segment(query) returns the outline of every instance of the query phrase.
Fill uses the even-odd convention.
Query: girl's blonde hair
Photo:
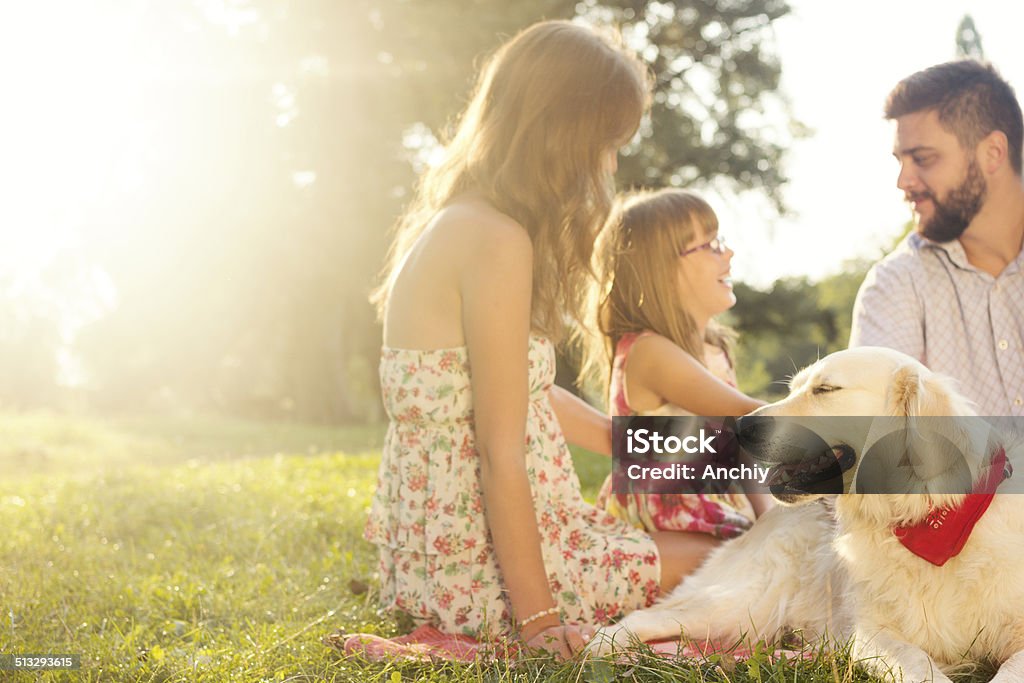
[[[473,95],[447,147],[443,162],[427,171],[421,179],[414,200],[402,218],[379,285],[371,296],[381,318],[393,285],[404,259],[435,213],[464,191],[477,190],[491,205],[520,223],[529,233],[533,246],[532,327],[554,339],[562,338],[568,320],[581,321],[595,237],[613,205],[614,191],[611,175],[604,166],[608,151],[632,137],[649,102],[650,83],[646,67],[620,44],[617,34],[608,35],[565,21],[547,21],[530,26],[498,49],[482,69]]]
[[[597,283],[589,292],[590,307],[598,334],[591,334],[584,340],[584,361],[580,379],[600,377],[606,390],[616,346],[624,334],[649,330],[667,338],[705,365],[704,342],[723,348],[731,362],[735,332],[712,319],[701,339],[694,319],[688,312],[677,285],[680,253],[696,238],[713,236],[718,230],[718,218],[707,202],[693,192],[677,189],[664,189],[659,191],[635,193],[620,199],[602,232],[594,255]]]

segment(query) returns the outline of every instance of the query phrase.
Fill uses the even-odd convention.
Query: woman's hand
[[[560,660],[570,659],[579,654],[584,650],[596,631],[592,625],[567,624],[555,623],[546,625],[542,624],[538,626],[531,624],[528,628],[521,631],[520,636],[528,650],[550,653]]]

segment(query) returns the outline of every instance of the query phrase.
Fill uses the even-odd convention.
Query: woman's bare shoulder
[[[639,337],[634,343],[631,349],[629,362],[631,370],[635,374],[654,379],[662,380],[666,374],[675,374],[679,372],[690,373],[703,368],[701,362],[670,339],[654,332],[647,332]]]
[[[432,222],[430,229],[436,239],[450,249],[478,257],[511,249],[518,253],[531,250],[531,242],[528,231],[518,222],[481,199],[467,199],[454,202],[441,210]]]
[[[465,344],[463,325],[468,300],[483,293],[497,290],[518,291],[523,288],[513,284],[524,281],[528,283],[532,273],[530,240],[525,230],[516,222],[482,202],[460,201],[446,206],[434,216],[403,262],[390,293],[385,318],[385,335],[389,345],[405,348],[439,348]],[[524,296],[529,297],[529,287],[527,283]]]
[[[652,331],[648,331],[639,335],[634,343],[630,352],[631,357],[645,358],[650,357],[662,358],[667,354],[674,356],[680,352],[688,356],[675,342],[662,335]]]

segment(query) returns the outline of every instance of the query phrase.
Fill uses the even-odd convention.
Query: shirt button
[[[1007,340],[1003,339],[1005,340],[1000,340],[998,343],[998,348],[1001,350],[1005,350],[1008,348],[1008,344]]]
[[[1015,399],[1014,404],[1015,406],[1019,406],[1024,405],[1024,398],[1023,398],[1019,396]]]

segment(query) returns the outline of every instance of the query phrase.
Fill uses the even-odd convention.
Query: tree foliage
[[[826,355],[847,347],[851,328],[853,303],[858,289],[870,265],[870,261],[858,260],[846,264],[841,272],[814,283],[800,276],[777,280],[768,290],[758,290],[742,283],[735,284],[737,303],[728,316],[739,335],[738,374],[740,386],[745,392],[764,398],[778,397],[786,393],[785,381],[798,370]]]
[[[965,14],[957,28],[956,35],[956,56],[962,58],[971,58],[980,60],[984,60],[984,52],[981,35],[976,28],[973,19],[969,14]]]
[[[781,164],[789,142],[804,131],[789,115],[789,103],[779,90],[780,64],[774,52],[772,22],[790,12],[787,2],[771,0],[679,3],[606,1],[606,10],[641,50],[657,79],[650,124],[636,150],[621,164],[620,177],[625,183],[646,186],[689,186],[720,178],[735,190],[760,189],[782,210],[781,188],[786,181]]]

